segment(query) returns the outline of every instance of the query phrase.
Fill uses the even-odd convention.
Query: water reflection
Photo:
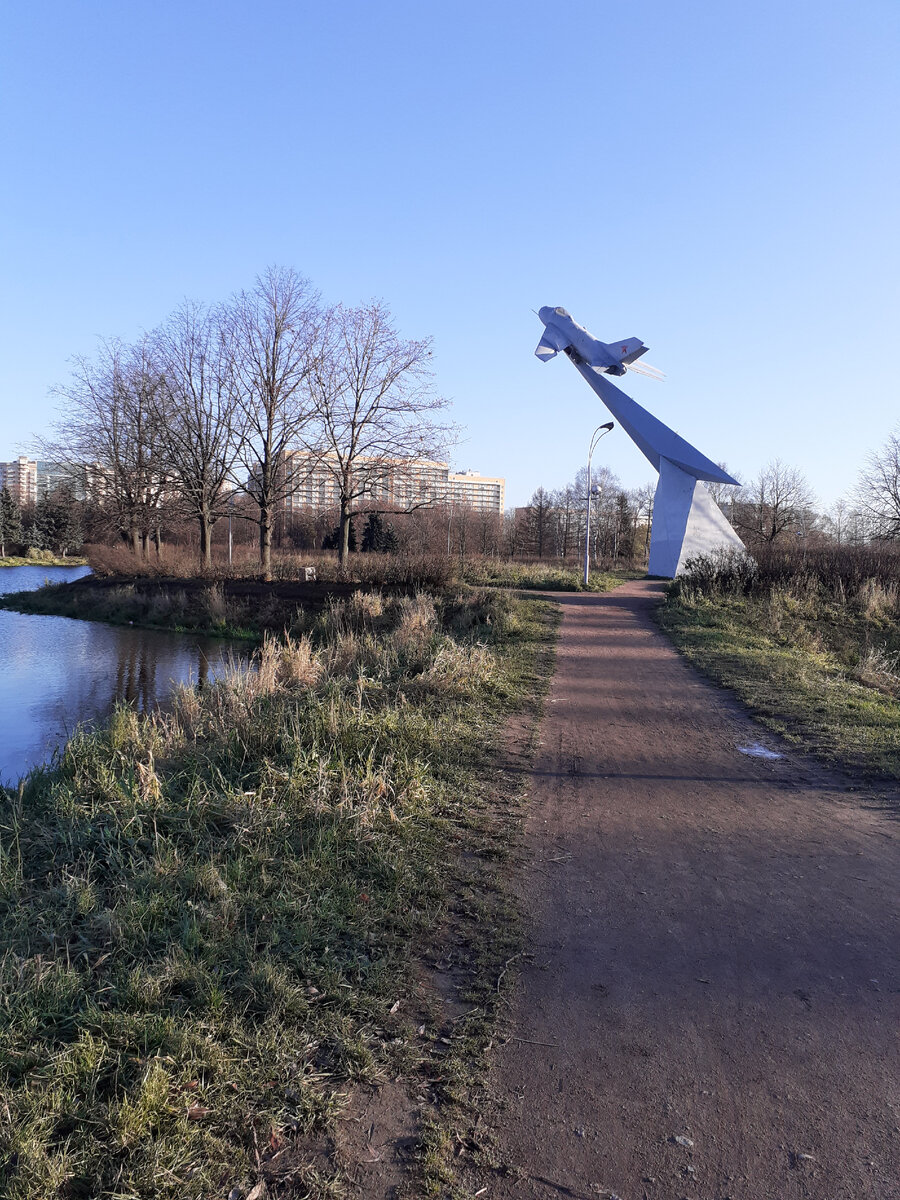
[[[104,718],[118,700],[125,700],[144,712],[167,698],[174,684],[185,682],[205,683],[217,676],[235,657],[246,657],[247,649],[220,640],[127,627],[117,627],[56,617],[30,615],[0,610],[0,781],[11,783],[32,766],[49,759],[79,724]],[[75,579],[88,569],[24,567],[0,569],[0,592],[30,590],[48,580]]]

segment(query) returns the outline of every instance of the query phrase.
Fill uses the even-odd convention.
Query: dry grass
[[[333,1195],[337,1169],[315,1175],[300,1156],[293,1183],[279,1178],[279,1155],[312,1143],[323,1145],[351,1084],[436,1072],[413,1020],[411,958],[430,944],[455,898],[461,859],[498,851],[487,765],[505,712],[524,698],[544,628],[536,621],[539,607],[489,593],[444,598],[372,596],[329,607],[303,635],[264,641],[253,672],[235,671],[203,693],[182,689],[169,713],[143,716],[121,708],[104,731],[76,735],[53,770],[34,772],[19,790],[0,794],[0,1191],[11,1200],[207,1198],[267,1180],[273,1195]],[[488,1019],[498,970],[485,943],[478,970],[487,972],[483,1018]],[[482,930],[502,952],[501,924]]]
[[[305,568],[314,566],[319,582],[355,582],[367,588],[422,589],[437,591],[456,585],[487,586],[566,591],[585,590],[579,562],[553,559],[505,559],[476,555],[463,558],[442,554],[404,553],[353,553],[345,570],[340,567],[335,552],[314,551],[301,554],[274,552],[271,575],[275,581],[303,580]],[[254,579],[259,577],[259,561],[244,548],[231,567],[218,557],[210,568],[202,565],[194,554],[178,547],[164,547],[160,558],[137,559],[127,547],[92,545],[84,548],[91,566],[98,576],[162,578]],[[604,560],[593,569],[588,590],[603,591],[644,573],[647,566],[643,561]]]
[[[670,587],[667,603],[660,611],[660,622],[683,652],[711,677],[733,689],[770,727],[831,762],[878,776],[900,775],[900,601],[897,584],[888,573],[900,563],[896,553],[868,552],[795,556],[793,576],[789,571],[790,557],[781,551],[757,562],[735,559],[699,560]]]

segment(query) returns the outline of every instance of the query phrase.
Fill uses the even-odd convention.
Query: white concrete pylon
[[[726,551],[743,551],[743,544],[702,481],[666,458],[662,458],[654,503],[648,571],[650,575],[673,578],[683,570],[686,560],[699,555],[712,555]]]

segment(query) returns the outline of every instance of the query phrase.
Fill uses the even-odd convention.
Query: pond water
[[[121,699],[147,711],[167,698],[176,684],[187,682],[202,683],[216,677],[236,658],[247,658],[248,646],[204,637],[117,626],[52,616],[30,615],[0,609],[0,783],[14,784],[28,769],[51,758],[79,724],[102,720]],[[0,593],[36,589],[45,583],[74,580],[90,572],[87,567],[63,568],[26,566],[0,568]]]

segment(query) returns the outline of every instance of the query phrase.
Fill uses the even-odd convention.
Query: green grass
[[[34,772],[16,791],[0,793],[0,1190],[9,1199],[220,1197],[265,1177],[284,1195],[332,1195],[339,1172],[314,1172],[294,1145],[328,1145],[328,1135],[352,1086],[387,1079],[428,1080],[434,1097],[420,1117],[427,1132],[460,1089],[436,1039],[442,1017],[438,1005],[419,1034],[415,981],[423,960],[455,941],[461,982],[479,1011],[470,1015],[469,1050],[486,1043],[515,929],[512,909],[492,865],[506,854],[517,810],[494,760],[505,717],[537,696],[549,669],[554,619],[543,602],[472,592],[442,599],[358,596],[319,615],[308,637],[266,642],[254,674],[236,674],[202,694],[181,691],[171,713],[143,717],[123,708],[104,731],[76,735],[52,769]],[[426,1135],[421,1162],[423,1189],[432,1192],[439,1171]],[[292,1179],[276,1183],[283,1159],[291,1161]]]
[[[900,625],[890,595],[884,605],[871,586],[849,600],[826,596],[815,584],[806,581],[791,587],[769,587],[748,595],[706,594],[676,582],[658,613],[658,622],[688,659],[717,682],[735,691],[762,723],[791,742],[830,763],[875,777],[900,776],[900,679],[896,673],[900,647]]]

